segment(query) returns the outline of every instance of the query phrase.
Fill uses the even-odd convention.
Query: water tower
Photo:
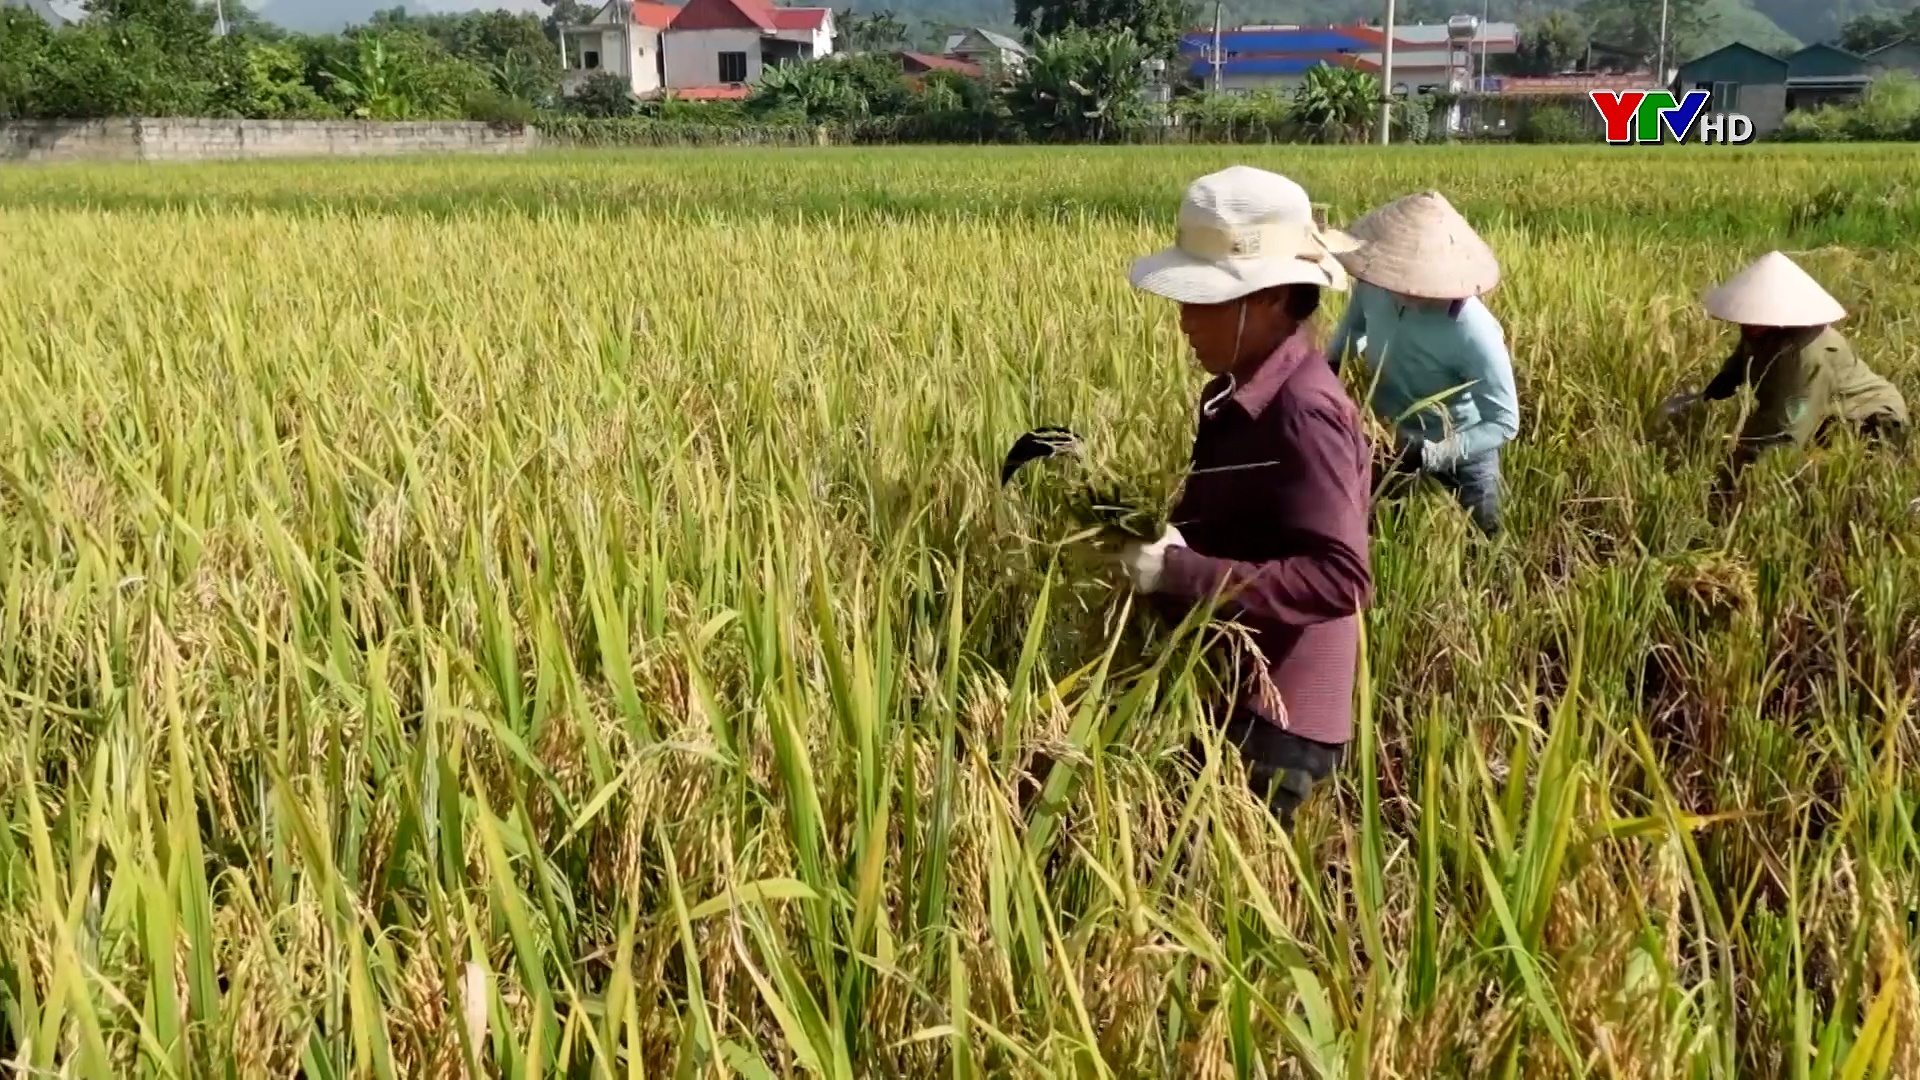
[[[1481,20],[1473,15],[1462,14],[1451,17],[1447,22],[1448,63],[1450,74],[1450,89],[1456,94],[1477,87],[1473,80],[1473,45],[1479,40],[1481,32]]]
[[[1472,46],[1482,35],[1482,22],[1477,16],[1461,14],[1451,17],[1447,24],[1448,70],[1448,84],[1450,91],[1455,95],[1474,90],[1484,90],[1474,78]],[[1462,105],[1457,100],[1448,108],[1445,121],[1449,130],[1458,134],[1463,130],[1465,122]]]

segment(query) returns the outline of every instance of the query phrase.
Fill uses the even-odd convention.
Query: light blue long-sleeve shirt
[[[1458,314],[1407,305],[1388,291],[1356,280],[1347,309],[1330,343],[1327,355],[1338,366],[1350,350],[1363,354],[1374,413],[1406,435],[1426,441],[1425,468],[1443,470],[1505,444],[1519,433],[1519,408],[1509,352],[1499,322],[1478,298],[1466,300]],[[1407,415],[1414,406],[1438,395],[1448,395],[1419,412]]]

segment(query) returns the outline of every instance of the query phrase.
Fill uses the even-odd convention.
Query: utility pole
[[[1211,56],[1212,70],[1212,93],[1219,94],[1222,90],[1222,68],[1223,64],[1222,43],[1223,2],[1216,2]]]
[[[626,77],[631,88],[633,81],[631,22],[632,8],[628,3],[616,2],[612,4],[614,20],[620,29],[621,50],[620,73]]]
[[[216,14],[216,27],[218,36],[225,37],[228,33],[228,25],[224,15],[224,9],[223,0],[215,0]]]
[[[1478,29],[1481,48],[1480,78],[1476,90],[1483,91],[1486,85],[1488,62],[1487,24],[1490,16],[1490,0],[1483,0],[1483,13]]]
[[[1669,0],[1662,0],[1658,50],[1657,49],[1658,62],[1655,74],[1660,85],[1664,87],[1667,81],[1667,47]]]
[[[1393,101],[1393,69],[1395,22],[1395,0],[1387,0],[1383,43],[1382,86],[1383,98],[1378,139],[1380,146],[1390,145]]]

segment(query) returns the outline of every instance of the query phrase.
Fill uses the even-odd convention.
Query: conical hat
[[[1353,276],[1388,291],[1423,299],[1458,300],[1483,295],[1496,287],[1501,274],[1496,256],[1465,219],[1436,190],[1413,194],[1381,207],[1361,219],[1348,232],[1363,245],[1358,250],[1339,257]]]
[[[1709,314],[1718,319],[1743,325],[1789,328],[1823,326],[1843,319],[1847,311],[1820,284],[1783,253],[1775,251],[1762,257],[1729,281],[1704,294],[1703,304]]]

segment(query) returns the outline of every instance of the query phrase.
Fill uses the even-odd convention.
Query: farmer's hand
[[[1185,541],[1177,529],[1168,527],[1158,539],[1150,543],[1131,541],[1122,546],[1117,557],[1117,561],[1134,589],[1142,594],[1150,594],[1158,588],[1164,568],[1166,550],[1173,546],[1185,547]]]

